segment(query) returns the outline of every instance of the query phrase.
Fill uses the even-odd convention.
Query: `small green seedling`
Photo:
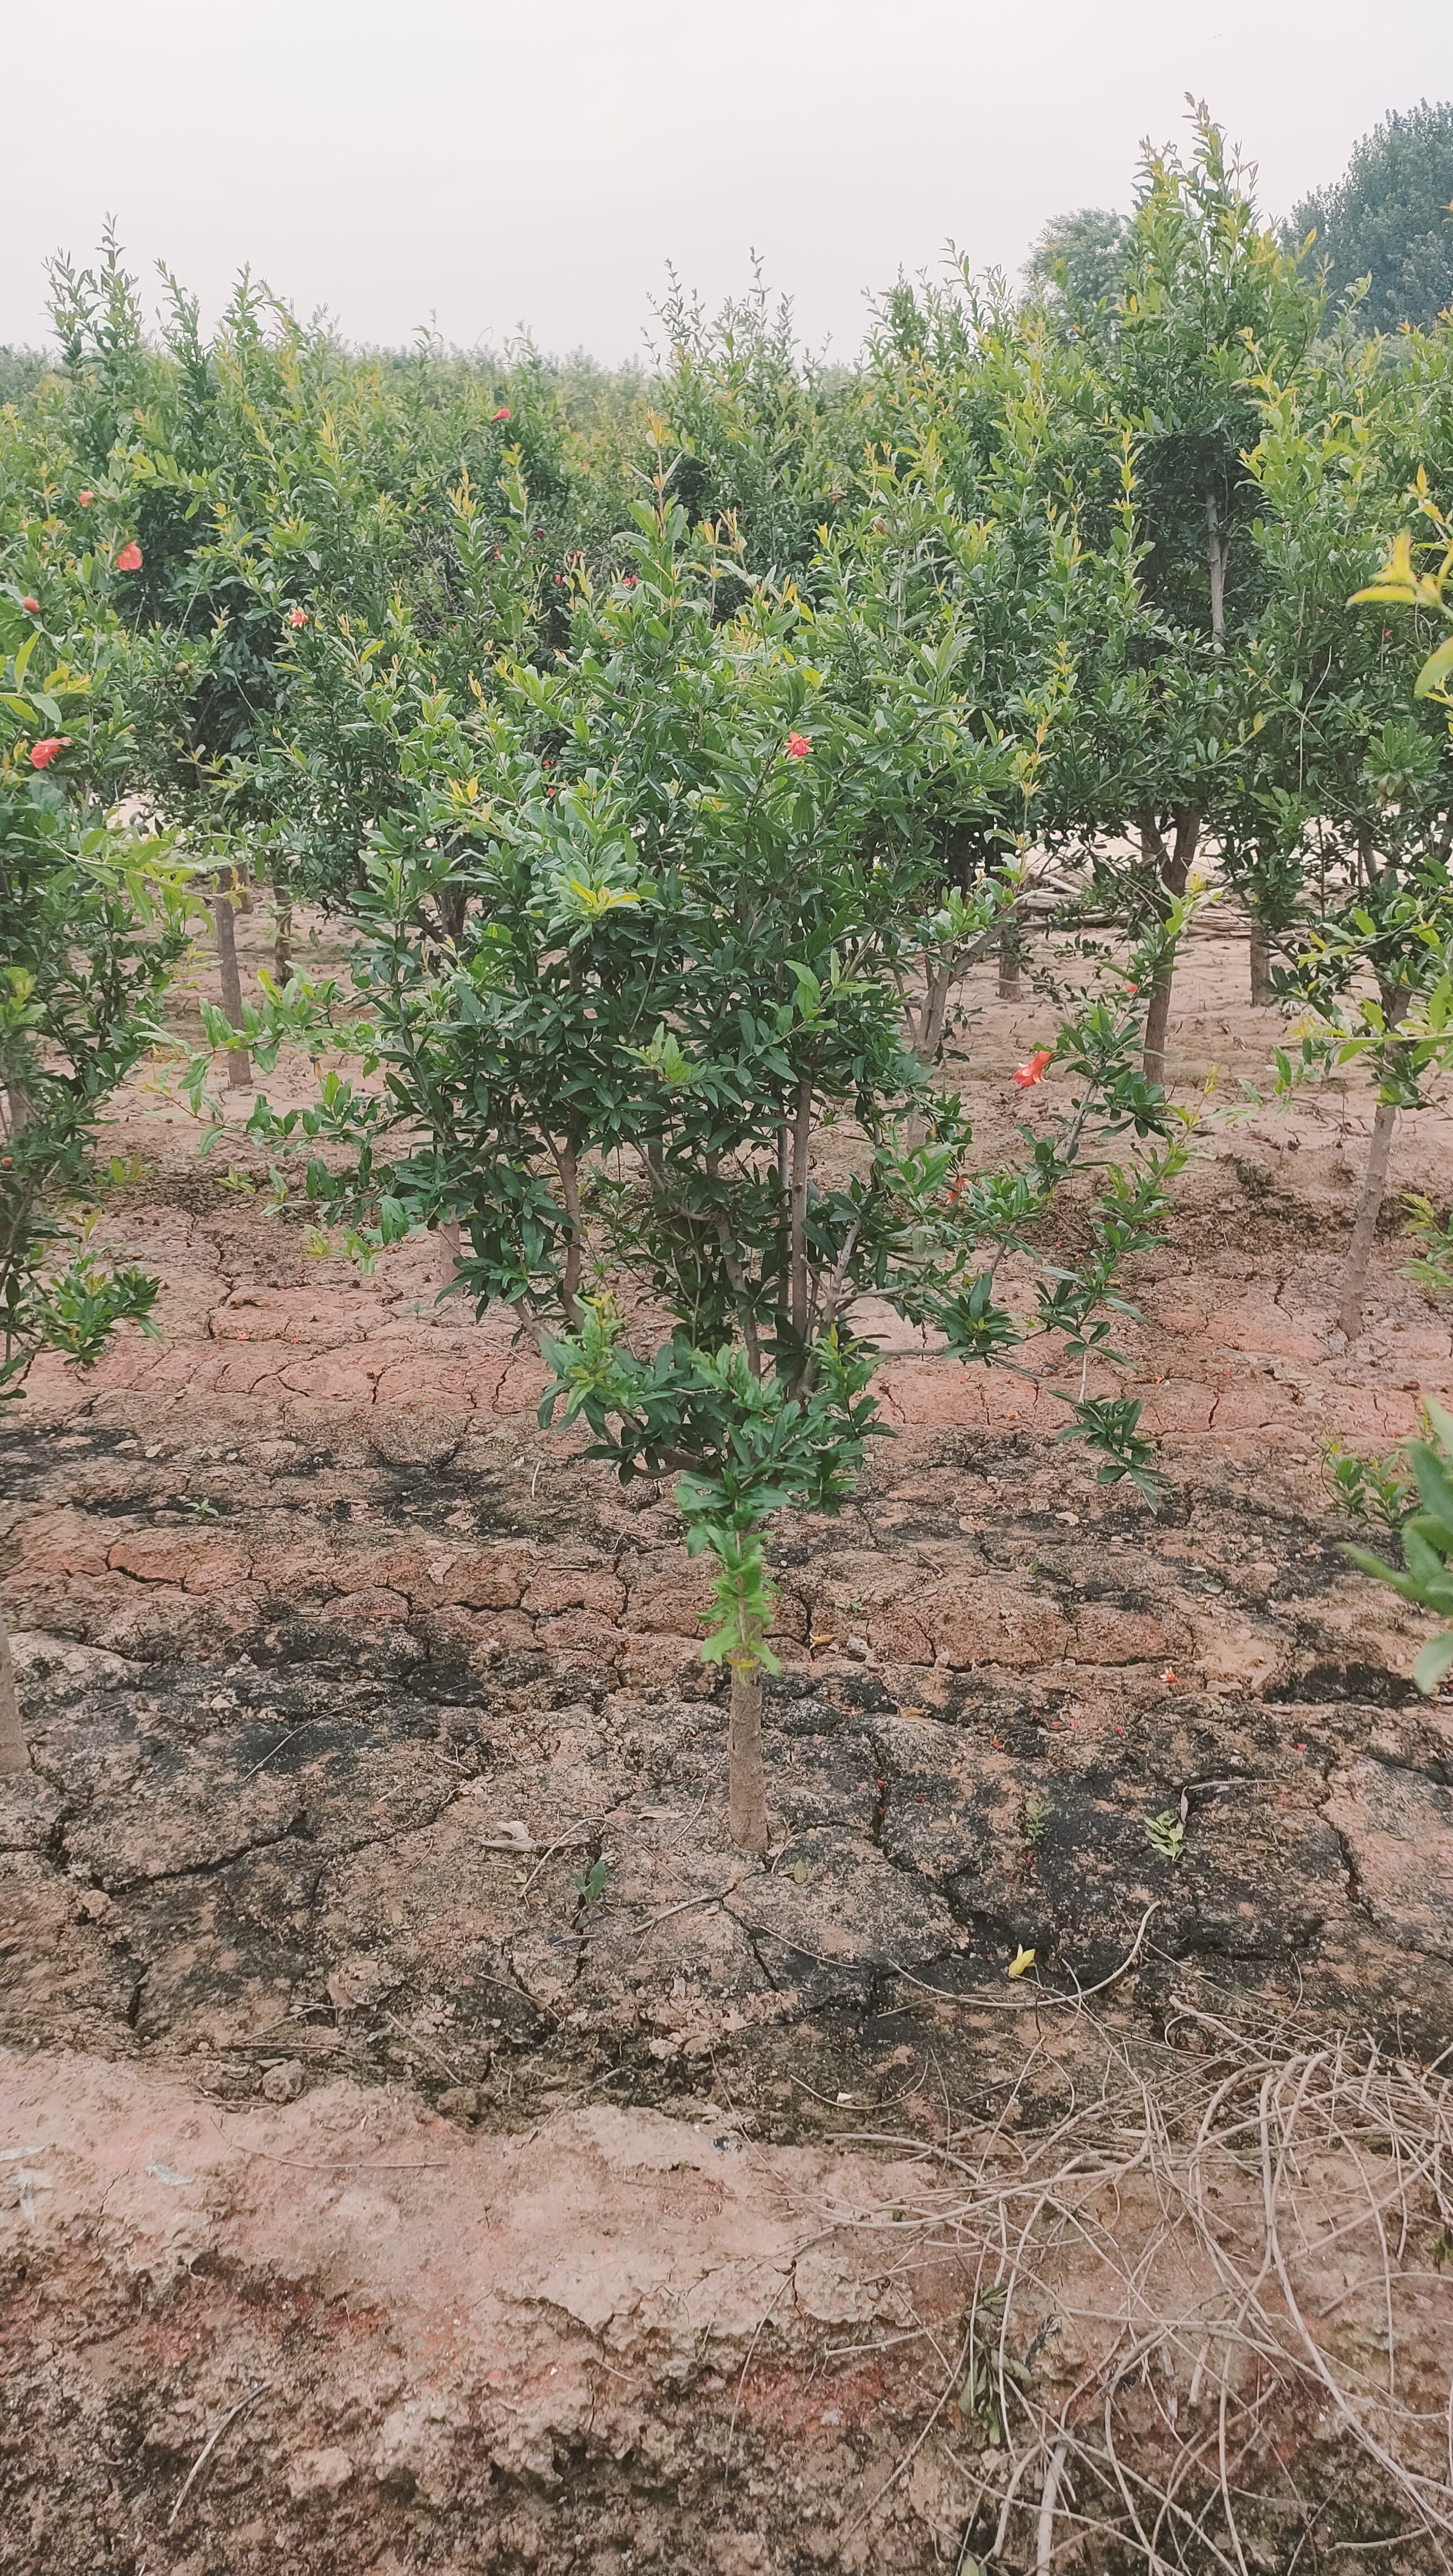
[[[1356,1519],[1376,1523],[1393,1531],[1400,1531],[1419,1505],[1415,1481],[1403,1472],[1397,1457],[1363,1456],[1328,1443],[1324,1452],[1326,1472],[1344,1509]]]
[[[1033,1794],[1026,1797],[1023,1808],[1022,1828],[1025,1845],[1031,1849],[1037,1848],[1043,1837],[1051,1813],[1048,1798],[1042,1794]]]
[[[608,1862],[602,1857],[596,1860],[587,1874],[574,1876],[574,1885],[581,1903],[587,1907],[593,1907],[602,1900],[606,1890],[608,1875]]]
[[[1405,1268],[1401,1274],[1431,1294],[1453,1294],[1453,1211],[1441,1221],[1431,1201],[1424,1193],[1411,1193],[1405,1200],[1415,1234],[1423,1248],[1421,1255]]]
[[[1424,1645],[1414,1664],[1412,1679],[1425,1695],[1436,1691],[1453,1666],[1453,1494],[1453,1416],[1430,1397],[1424,1407],[1430,1438],[1410,1441],[1404,1451],[1417,1482],[1419,1507],[1400,1532],[1406,1570],[1400,1573],[1363,1549],[1346,1545],[1341,1551],[1354,1563],[1416,1605],[1434,1612],[1444,1623],[1441,1632]]]
[[[1179,1858],[1184,1842],[1186,1830],[1186,1803],[1183,1797],[1181,1811],[1167,1810],[1146,1821],[1144,1829],[1148,1840],[1158,1853],[1172,1862]]]

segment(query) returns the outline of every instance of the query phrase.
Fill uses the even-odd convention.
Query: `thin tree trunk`
[[[285,986],[291,975],[293,939],[293,902],[291,888],[278,870],[274,868],[271,879],[274,899],[274,979],[280,989]]]
[[[1249,951],[1250,998],[1254,1006],[1262,1007],[1271,1005],[1275,999],[1271,978],[1274,950],[1259,925],[1253,920],[1250,936]]]
[[[242,994],[235,939],[235,914],[230,892],[219,887],[213,906],[221,974],[222,1013],[235,1031],[243,1027]],[[249,1051],[243,1048],[228,1053],[228,1079],[231,1089],[251,1088],[252,1076]]]
[[[790,1238],[790,1315],[792,1330],[799,1340],[805,1339],[808,1323],[809,1280],[806,1231],[808,1198],[813,1084],[811,1074],[801,1077],[791,1139]]]
[[[568,1232],[565,1261],[561,1284],[561,1300],[567,1321],[573,1327],[578,1319],[577,1295],[583,1273],[584,1251],[583,1228],[575,1139],[570,1135],[558,1148],[551,1139],[551,1148],[561,1183],[561,1192]]]
[[[1152,813],[1144,813],[1140,823],[1142,852],[1155,870],[1164,914],[1184,895],[1199,836],[1200,817],[1196,808],[1175,808],[1173,841],[1168,846]],[[1164,1082],[1165,1052],[1174,969],[1170,965],[1155,982],[1148,1001],[1142,1068],[1147,1082],[1160,1084]]]
[[[458,1220],[445,1220],[437,1230],[441,1249],[441,1284],[446,1288],[452,1286],[461,1256],[461,1230]]]
[[[732,1667],[728,1741],[729,1783],[729,1833],[738,1848],[763,1858],[769,1847],[763,1731],[763,1694],[760,1665]]]
[[[1165,1052],[1173,978],[1168,973],[1153,986],[1147,1012],[1143,1056],[1143,1071],[1147,1083],[1162,1084],[1164,1080]]]
[[[1220,532],[1214,495],[1208,492],[1206,501],[1212,637],[1213,645],[1222,645],[1224,630],[1224,586],[1227,545]]]
[[[1021,995],[1021,961],[1018,952],[1011,954],[1001,947],[999,959],[997,992],[1000,999],[1017,1000]]]
[[[14,1140],[23,1135],[29,1123],[29,1100],[26,1091],[18,1084],[12,1082],[5,1085],[6,1113],[6,1132],[9,1139]]]
[[[4,1619],[0,1615],[0,1775],[13,1775],[31,1768],[29,1753],[21,1726],[15,1676]]]
[[[952,981],[951,970],[943,960],[928,963],[923,1005],[914,1030],[914,1052],[918,1061],[926,1067],[934,1063],[942,1038]]]
[[[1379,1101],[1376,1109],[1368,1157],[1344,1274],[1339,1310],[1339,1324],[1349,1343],[1359,1338],[1362,1328],[1363,1297],[1386,1182],[1397,1115],[1396,1104]]]

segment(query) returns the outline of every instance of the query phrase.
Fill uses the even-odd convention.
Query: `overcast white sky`
[[[951,237],[975,262],[1016,269],[1046,219],[1077,204],[1128,204],[1139,141],[1182,135],[1185,91],[1201,94],[1261,167],[1263,203],[1276,214],[1343,167],[1352,143],[1388,108],[1453,93],[1453,36],[1443,0],[1240,0],[1221,6],[1169,0],[702,0],[129,0],[67,0],[48,38],[44,11],[31,17],[34,77],[11,81],[4,126],[6,253],[0,280],[0,341],[38,341],[45,335],[43,261],[58,246],[88,256],[110,211],[139,270],[164,257],[199,294],[210,322],[244,261],[304,315],[325,304],[350,339],[401,342],[432,315],[450,342],[500,341],[523,321],[549,351],[583,345],[607,362],[638,352],[669,261],[711,301],[746,284],[754,246],[773,285],[793,292],[804,336],[848,358],[861,336],[864,292],[938,260]]]

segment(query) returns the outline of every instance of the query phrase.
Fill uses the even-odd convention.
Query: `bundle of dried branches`
[[[963,2576],[975,2569],[1128,2568],[1240,2576],[1318,2566],[1351,2549],[1402,2571],[1453,2567],[1453,2268],[1453,2094],[1441,2071],[1386,2058],[1372,2042],[1249,2035],[1182,2000],[1153,2060],[1106,2033],[1103,2083],[1050,2127],[1019,2122],[1020,2103],[993,2123],[952,2124],[938,2144],[874,2134],[870,2143],[900,2151],[881,2204],[849,2208],[830,2198],[813,2214],[865,2242],[875,2276],[935,2361],[935,2400],[916,2440],[859,2516],[871,2522],[911,2471],[920,2494],[930,2460],[952,2505],[939,2531]],[[840,2360],[884,2346],[837,2346]]]

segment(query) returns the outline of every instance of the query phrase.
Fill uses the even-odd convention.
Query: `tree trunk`
[[[1021,995],[1021,957],[1017,946],[1012,949],[1002,943],[999,952],[997,992],[1000,999],[1017,1000]]]
[[[17,1774],[30,1768],[30,1757],[21,1726],[15,1675],[3,1615],[0,1615],[0,1776]]]
[[[278,870],[274,868],[271,879],[274,899],[274,979],[280,989],[285,986],[291,976],[293,935],[293,905],[291,888]]]
[[[798,1342],[805,1342],[808,1326],[809,1294],[809,1272],[807,1231],[813,1091],[813,1078],[809,1073],[800,1078],[791,1138],[791,1177],[789,1211],[790,1268],[789,1277],[791,1329]]]
[[[1262,928],[1253,920],[1249,946],[1250,1001],[1255,1007],[1271,1006],[1275,999],[1271,978],[1274,951]]]
[[[1140,830],[1143,855],[1155,870],[1163,917],[1184,894],[1199,838],[1200,814],[1192,807],[1174,808],[1172,841],[1168,846],[1152,813],[1141,815]],[[1165,1052],[1174,968],[1170,965],[1154,983],[1148,1000],[1142,1068],[1147,1083],[1163,1084]]]
[[[1380,1101],[1376,1109],[1369,1153],[1343,1279],[1338,1321],[1349,1343],[1356,1340],[1361,1334],[1363,1297],[1386,1181],[1397,1116],[1397,1105]]]
[[[235,915],[230,893],[219,888],[213,907],[221,974],[222,1012],[233,1030],[240,1030],[243,1024],[241,987],[235,940]],[[252,1074],[248,1049],[228,1052],[228,1082],[232,1089],[251,1088]]]
[[[1212,638],[1213,644],[1219,646],[1224,642],[1224,587],[1227,547],[1225,540],[1221,534],[1214,495],[1208,492],[1206,502]]]
[[[1167,973],[1153,986],[1147,1011],[1143,1056],[1143,1071],[1147,1083],[1163,1084],[1164,1078],[1165,1049],[1173,978]]]
[[[732,1667],[728,1744],[729,1780],[729,1833],[738,1848],[764,1858],[769,1847],[763,1731],[763,1694],[760,1665]]]
[[[441,1285],[446,1289],[452,1286],[460,1262],[462,1245],[460,1223],[456,1220],[445,1220],[438,1229],[441,1252]]]
[[[951,969],[944,961],[932,961],[926,968],[925,993],[921,1012],[915,1023],[910,1013],[915,1055],[918,1062],[927,1068],[935,1061],[942,1039],[952,982]]]

